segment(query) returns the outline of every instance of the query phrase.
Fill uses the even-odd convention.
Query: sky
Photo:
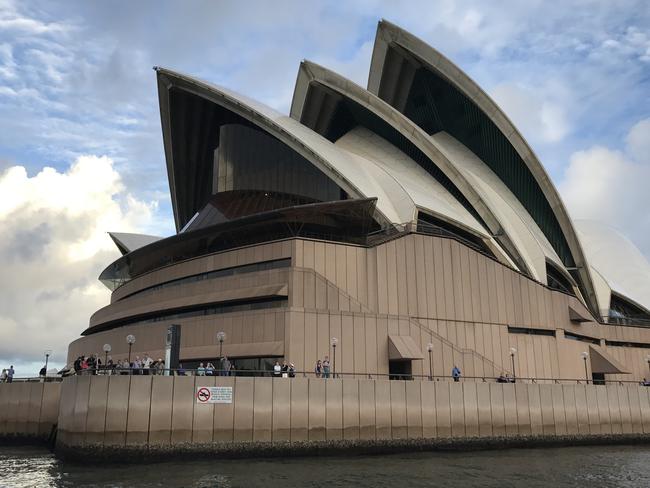
[[[109,302],[109,292],[97,280],[98,274],[119,255],[106,231],[136,232],[167,236],[174,232],[165,165],[153,65],[166,67],[222,85],[288,113],[299,62],[305,58],[332,69],[365,87],[377,22],[383,18],[405,28],[446,55],[480,85],[498,103],[523,134],[551,176],[573,218],[597,220],[620,230],[650,259],[650,10],[646,1],[471,1],[433,0],[396,2],[375,0],[348,1],[113,1],[109,2],[0,0],[0,315],[0,368],[13,364],[19,376],[35,374],[42,365],[44,350],[52,350],[51,362],[57,367],[64,363],[68,344],[84,330],[92,313]]]

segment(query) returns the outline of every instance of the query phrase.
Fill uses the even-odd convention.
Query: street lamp
[[[427,345],[427,349],[429,356],[429,366],[430,372],[429,379],[432,380],[432,355],[433,345],[432,343],[428,343]]]
[[[107,343],[103,345],[103,350],[105,353],[105,358],[104,367],[106,370],[107,366],[107,361],[108,353],[110,353],[112,349],[111,345]]]
[[[338,341],[337,337],[332,337],[331,342],[331,343],[333,350],[333,378],[337,377],[336,376],[336,348]]]
[[[133,345],[136,341],[136,339],[134,335],[130,334],[126,336],[126,343],[127,341],[129,348],[128,357],[129,369],[131,366],[131,360],[130,362],[131,354],[131,350]]]
[[[511,346],[510,351],[511,360],[513,375],[513,384],[516,380],[516,377],[515,362],[514,358],[517,351],[516,348],[512,347]]]
[[[581,356],[584,362],[585,376],[585,378],[588,385],[589,382],[587,365],[587,359],[589,356],[589,354],[585,351],[584,350],[581,354]]]
[[[49,360],[49,356],[52,354],[52,350],[45,350],[44,352],[46,360],[45,365],[46,377],[47,375],[47,368]]]
[[[223,343],[226,338],[226,333],[222,331],[219,331],[216,336],[220,346],[219,353],[219,358],[222,358],[222,349]]]

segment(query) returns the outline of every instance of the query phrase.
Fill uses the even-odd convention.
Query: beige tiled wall
[[[406,381],[298,378],[293,379],[253,378],[159,377],[71,377],[65,382],[59,418],[59,440],[65,445],[122,446],[164,446],[190,442],[194,444],[298,441],[448,438],[557,435],[650,434],[650,388],[614,385],[501,384],[464,381],[457,383],[442,381]],[[232,404],[198,404],[194,398],[196,386],[233,386],[235,399]],[[109,392],[107,408],[97,408],[99,403],[93,396],[104,398],[107,389],[119,399],[115,403]],[[2,415],[14,419],[18,410],[10,409]],[[0,399],[7,397],[2,386]]]

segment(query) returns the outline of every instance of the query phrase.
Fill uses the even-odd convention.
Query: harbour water
[[[64,463],[46,449],[31,447],[0,447],[0,487],[22,488],[27,487],[133,487],[142,488],[165,487],[207,488],[306,487],[436,487],[564,487],[587,486],[591,488],[610,487],[650,487],[650,446],[599,446],[535,449],[515,449],[467,452],[439,452],[368,456],[294,458],[287,459],[170,461],[166,463],[93,465]]]

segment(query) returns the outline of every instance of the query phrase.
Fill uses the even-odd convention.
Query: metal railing
[[[0,380],[0,384],[5,383],[13,383],[36,382],[60,382],[63,380],[63,376],[50,376],[45,377],[41,376],[20,377],[14,376],[10,382],[8,379]]]
[[[168,368],[161,369],[155,368],[102,368],[96,369],[87,369],[72,373],[69,375],[151,375],[211,377],[269,377],[289,379],[293,378],[332,379],[350,379],[420,381],[472,382],[487,383],[544,384],[573,384],[580,385],[593,384],[600,385],[609,384],[650,386],[650,382],[645,383],[635,380],[597,380],[581,378],[563,378],[492,376],[461,376],[456,379],[451,375],[402,374],[394,373],[365,373],[341,372],[317,373],[313,371],[284,371],[276,372],[272,370],[218,370],[178,368],[174,369]],[[39,378],[25,378],[17,380],[26,381],[39,381]],[[56,379],[61,382],[61,377]]]

